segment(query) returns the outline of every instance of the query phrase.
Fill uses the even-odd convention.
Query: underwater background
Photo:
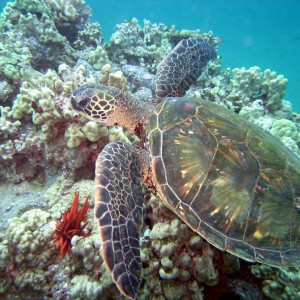
[[[300,90],[299,86],[300,76],[300,6],[298,0],[281,0],[249,1],[235,0],[225,3],[221,0],[210,1],[200,0],[175,0],[171,1],[165,0],[142,1],[128,0],[126,4],[122,1],[101,1],[85,0],[86,4],[93,9],[93,20],[100,23],[102,28],[102,36],[107,43],[114,31],[116,25],[134,17],[141,22],[144,18],[154,23],[162,23],[169,26],[174,24],[179,29],[199,29],[203,32],[213,31],[214,35],[222,39],[222,45],[219,49],[219,53],[222,57],[222,67],[236,68],[258,66],[263,69],[270,69],[288,79],[288,83],[285,94],[285,99],[293,104],[293,111],[300,113]],[[4,7],[7,1],[0,0],[0,11]]]
[[[214,35],[222,39],[223,43],[219,48],[219,53],[222,57],[222,67],[236,68],[258,66],[264,69],[269,68],[279,74],[284,75],[288,80],[285,99],[293,103],[293,111],[300,112],[300,16],[300,6],[298,0],[280,0],[248,1],[238,0],[228,1],[216,0],[212,1],[198,0],[175,0],[171,1],[165,0],[141,1],[127,0],[126,3],[122,1],[111,1],[107,2],[87,0],[86,3],[93,8],[93,20],[101,24],[104,38],[107,43],[114,30],[115,25],[134,17],[141,21],[147,19],[154,23],[163,23],[169,26],[175,24],[178,29],[199,29],[203,32],[213,31]]]
[[[136,135],[118,126],[108,127],[82,117],[69,106],[72,93],[81,85],[100,83],[132,93],[136,99],[155,101],[154,82],[158,64],[182,38],[199,37],[208,41],[217,48],[218,59],[209,62],[203,73],[186,93],[187,97],[199,97],[216,103],[244,117],[280,140],[290,150],[285,150],[295,166],[299,165],[300,146],[299,63],[299,1],[132,1],[34,0],[17,0],[12,2],[0,1],[1,13],[0,21],[0,299],[125,299],[113,283],[102,254],[98,227],[94,219],[95,160],[102,150],[109,142],[120,141],[139,147],[141,142]],[[154,193],[148,193],[144,204],[145,220],[140,239],[144,272],[144,280],[137,299],[169,300],[280,299],[300,299],[300,268],[274,268],[268,265],[250,263],[215,248],[188,227],[183,220],[172,213]],[[278,218],[272,219],[277,224],[288,220],[280,214],[286,210],[277,208]],[[300,223],[295,214],[295,224]]]

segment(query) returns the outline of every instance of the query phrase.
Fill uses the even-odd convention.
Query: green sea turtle
[[[115,283],[121,292],[129,298],[136,298],[142,279],[142,268],[139,243],[139,231],[143,223],[143,186],[154,188],[167,206],[192,229],[217,248],[227,251],[245,260],[259,262],[273,266],[300,266],[300,160],[278,140],[238,115],[216,104],[198,99],[183,98],[184,93],[203,71],[209,60],[216,58],[215,48],[207,41],[199,38],[189,38],[181,41],[159,65],[156,78],[156,103],[139,101],[129,94],[110,86],[96,85],[84,85],[73,93],[71,100],[73,108],[87,118],[109,126],[118,124],[141,136],[141,147],[137,149],[131,145],[121,142],[113,142],[108,144],[99,155],[96,164],[96,191],[95,216],[98,221],[104,259]]]

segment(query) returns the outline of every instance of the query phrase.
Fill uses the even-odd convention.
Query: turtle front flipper
[[[100,233],[100,237],[102,244],[103,257],[115,283],[120,291],[128,298],[136,298],[142,279],[142,268],[139,241],[139,231],[143,222],[143,185],[133,146],[121,142],[114,142],[107,145],[99,155],[96,164],[96,179],[95,216],[98,222]]]
[[[201,38],[193,37],[191,38],[181,40],[177,45],[161,62],[158,67],[156,78],[156,94],[158,104],[164,97],[181,97],[197,79],[205,69],[209,60],[212,60],[216,58],[216,51],[213,45],[208,41]]]

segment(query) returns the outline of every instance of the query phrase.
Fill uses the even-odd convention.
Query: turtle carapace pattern
[[[119,124],[134,133],[137,125],[142,123],[147,139],[146,148],[137,148],[122,142],[113,142],[108,144],[99,155],[96,165],[96,192],[95,215],[99,225],[103,256],[114,281],[121,292],[128,298],[136,299],[142,280],[142,268],[139,244],[139,231],[143,224],[143,198],[144,190],[150,182],[154,185],[162,201],[193,230],[199,234],[218,249],[225,250],[247,261],[254,261],[277,267],[300,265],[300,159],[277,139],[235,113],[218,105],[204,100],[181,97],[188,88],[206,68],[208,62],[216,57],[215,49],[209,41],[198,38],[191,38],[181,41],[159,65],[156,77],[157,103],[143,102],[115,88],[101,85],[84,85],[73,93],[71,101],[73,107],[81,114],[90,119],[106,125]]]

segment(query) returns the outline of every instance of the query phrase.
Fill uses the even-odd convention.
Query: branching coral
[[[175,26],[168,27],[162,24],[152,24],[150,21],[144,20],[144,24],[143,29],[139,24],[137,19],[134,18],[116,26],[116,32],[111,36],[110,43],[107,47],[107,50],[109,58],[112,62],[122,64],[120,65],[130,64],[147,68],[149,71],[154,72],[156,69],[158,64],[181,39],[193,36],[201,36],[205,38],[212,39],[212,33],[206,34],[200,34],[200,30],[193,31],[183,30],[181,31],[177,30]]]
[[[73,203],[69,211],[65,212],[63,215],[63,221],[58,221],[56,224],[56,229],[54,230],[53,241],[58,242],[56,248],[60,248],[60,253],[63,258],[68,253],[70,253],[72,246],[71,241],[72,237],[76,235],[79,236],[86,237],[90,235],[84,231],[88,223],[87,220],[87,215],[86,215],[88,208],[87,201],[88,203],[88,197],[83,205],[79,211],[78,206],[79,193],[76,193]]]

